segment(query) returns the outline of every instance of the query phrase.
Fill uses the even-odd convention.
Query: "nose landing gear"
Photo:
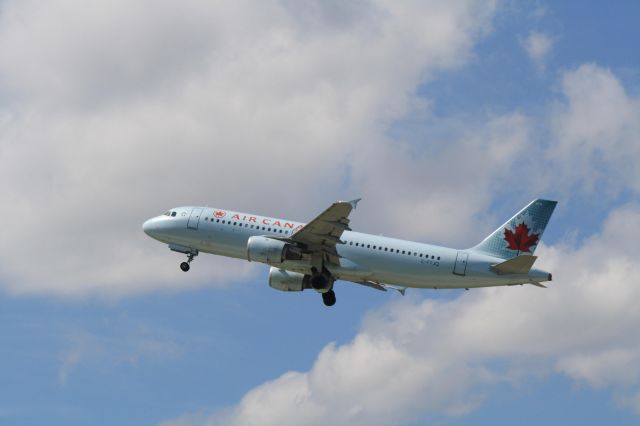
[[[170,250],[177,252],[182,253],[187,255],[187,261],[180,264],[180,269],[184,272],[189,271],[190,267],[190,263],[193,261],[194,257],[198,255],[198,250],[190,247],[177,244],[173,243],[168,244]]]
[[[191,253],[187,253],[187,261],[180,264],[180,269],[184,272],[188,272],[190,269],[190,263],[193,261],[194,257],[198,254]]]

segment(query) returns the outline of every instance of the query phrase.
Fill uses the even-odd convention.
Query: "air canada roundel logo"
[[[226,213],[223,211],[217,210],[212,214],[217,218],[221,218],[225,217]]]

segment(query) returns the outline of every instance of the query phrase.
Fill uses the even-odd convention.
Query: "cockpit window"
[[[166,212],[162,215],[170,216],[171,214],[171,212],[169,211]]]
[[[178,212],[173,211],[172,213],[171,211],[171,217],[175,217],[177,213]]]

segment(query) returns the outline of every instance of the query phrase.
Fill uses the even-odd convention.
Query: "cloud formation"
[[[494,4],[476,1],[391,3],[371,0],[349,5],[308,0],[304,2],[272,1],[184,2],[178,8],[148,0],[107,2],[95,4],[74,0],[55,0],[44,5],[35,1],[5,1],[0,19],[0,90],[8,100],[0,106],[0,192],[6,223],[11,223],[0,244],[0,283],[13,293],[118,296],[155,290],[183,288],[178,268],[166,268],[167,261],[180,261],[141,233],[141,222],[173,206],[213,204],[305,221],[336,199],[372,189],[378,171],[366,166],[365,157],[378,165],[393,143],[382,136],[387,125],[410,110],[416,87],[439,71],[464,65],[477,38],[488,31]],[[219,259],[198,259],[186,285],[221,284],[253,276],[255,269],[249,264]],[[388,200],[372,199],[373,204],[388,204]],[[358,182],[345,189],[344,181]]]
[[[637,142],[637,136],[640,131],[640,99],[629,94],[611,71],[595,64],[585,64],[567,72],[561,78],[561,91],[564,99],[553,106],[551,111],[552,119],[550,127],[553,140],[546,154],[550,168],[554,170],[557,182],[563,182],[585,194],[604,196],[608,198],[619,195],[621,191],[630,190],[635,193],[640,192],[640,171],[636,165],[640,159],[640,146]]]

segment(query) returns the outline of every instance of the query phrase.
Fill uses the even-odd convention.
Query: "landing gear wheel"
[[[197,257],[197,251],[195,252],[191,252],[187,253],[187,261],[180,264],[180,269],[184,272],[186,272],[190,270],[190,264],[193,260],[196,255]]]
[[[323,301],[326,306],[333,306],[336,302],[336,296],[334,291],[332,290],[327,291],[329,292],[323,293],[322,292],[322,297]]]

